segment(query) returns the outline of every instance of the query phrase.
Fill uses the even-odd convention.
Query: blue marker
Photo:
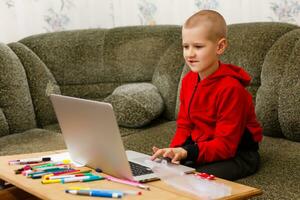
[[[117,198],[121,198],[123,197],[123,193],[121,192],[113,191],[109,191],[93,190],[66,190],[66,193],[68,193],[76,195],[80,195],[89,196],[100,197]]]

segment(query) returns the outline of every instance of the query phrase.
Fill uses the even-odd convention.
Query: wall
[[[136,25],[177,24],[182,24],[188,16],[201,9],[213,9],[219,11],[225,18],[228,24],[245,22],[264,21],[276,21],[287,22],[300,25],[300,0],[159,0],[62,0],[0,0],[0,25],[1,29],[0,36],[0,41],[5,43],[9,42],[16,41],[26,36],[39,33],[73,29],[94,28],[107,28],[119,26]]]

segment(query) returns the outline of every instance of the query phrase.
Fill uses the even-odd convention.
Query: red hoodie
[[[180,96],[180,108],[177,120],[177,129],[169,147],[178,147],[183,145],[189,136],[196,142],[199,150],[196,163],[202,163],[211,162],[219,160],[225,160],[234,157],[242,135],[247,128],[251,134],[254,141],[258,142],[262,140],[262,129],[256,118],[251,94],[244,88],[250,83],[251,79],[248,73],[241,68],[233,65],[220,63],[219,69],[203,80],[199,81],[199,77],[198,73],[190,72],[183,78]]]

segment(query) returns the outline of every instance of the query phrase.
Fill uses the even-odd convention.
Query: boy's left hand
[[[151,160],[155,160],[157,157],[161,156],[166,158],[166,157],[171,159],[171,162],[175,164],[179,164],[180,160],[185,159],[187,156],[187,151],[184,149],[180,147],[174,148],[164,148],[160,149],[154,146],[152,149],[154,154],[151,156]]]

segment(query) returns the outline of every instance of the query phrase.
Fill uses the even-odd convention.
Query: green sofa
[[[65,145],[48,95],[54,93],[102,101],[106,101],[116,88],[124,84],[135,83],[141,84],[150,83],[158,92],[163,103],[163,107],[154,115],[149,115],[145,112],[141,112],[138,116],[150,119],[144,123],[125,127],[120,125],[120,131],[126,148],[151,154],[151,146],[164,147],[168,145],[176,128],[176,117],[178,110],[178,93],[180,89],[180,81],[188,69],[184,64],[181,46],[181,26],[142,26],[68,31],[35,35],[10,44],[0,44],[0,155],[25,153],[63,149]],[[300,92],[300,28],[294,25],[282,23],[268,22],[270,23],[250,23],[230,25],[228,31],[229,47],[222,57],[222,62],[235,64],[244,67],[253,77],[252,85],[248,88],[253,95],[256,106],[257,115],[264,128],[264,139],[260,146],[261,166],[256,174],[240,180],[238,182],[263,189],[264,194],[257,199],[300,199]],[[133,114],[127,106],[127,116]],[[117,104],[122,111],[122,100]],[[141,109],[147,106],[140,103]],[[134,120],[139,121],[139,117]]]

